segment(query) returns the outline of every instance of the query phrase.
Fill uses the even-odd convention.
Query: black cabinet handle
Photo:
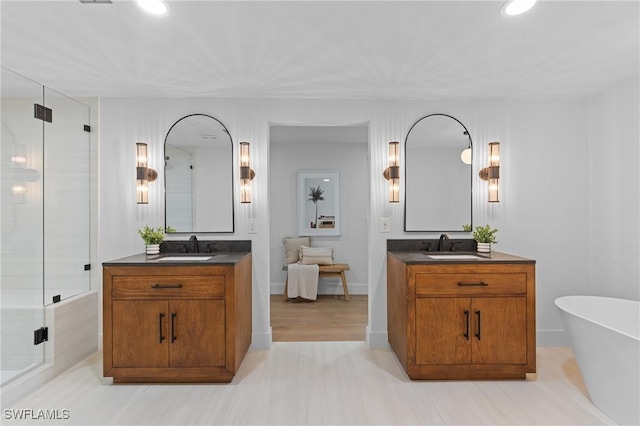
[[[163,321],[164,315],[163,313],[159,313],[159,343],[162,343],[165,338],[163,335]]]
[[[182,284],[165,284],[167,285],[159,284],[155,284],[151,286],[151,288],[158,289],[181,288],[182,288]]]
[[[468,283],[458,282],[458,284],[457,285],[462,287],[471,286],[487,286],[490,284],[482,282],[476,283]]]
[[[479,310],[475,312],[475,313],[477,317],[477,332],[475,335],[479,341],[480,339],[481,341],[481,313]]]
[[[175,319],[177,315],[176,313],[172,313],[171,316],[171,342],[173,343],[177,338],[175,334]]]
[[[469,323],[470,321],[469,312],[470,311],[466,310],[464,312],[466,323],[466,331],[464,334],[464,338],[465,336],[466,340],[469,340]]]

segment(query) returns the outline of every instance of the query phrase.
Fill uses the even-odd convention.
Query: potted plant
[[[159,254],[159,245],[164,241],[165,237],[165,232],[170,233],[175,231],[173,228],[169,227],[166,228],[162,227],[153,228],[145,225],[144,229],[139,229],[138,232],[141,237],[144,241],[146,246],[146,254]]]
[[[480,253],[491,253],[491,243],[499,243],[496,239],[496,234],[498,230],[490,227],[490,225],[486,225],[484,226],[476,226],[473,232],[473,237],[477,244],[477,251]]]

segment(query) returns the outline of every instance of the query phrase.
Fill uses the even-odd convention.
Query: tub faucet
[[[438,246],[438,250],[436,251],[443,251],[444,247],[443,243],[445,240],[449,240],[449,239],[448,235],[443,233],[439,238]]]

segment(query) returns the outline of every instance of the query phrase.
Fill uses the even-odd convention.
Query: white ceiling
[[[130,0],[113,0],[113,4],[82,4],[77,0],[55,1],[0,1],[2,65],[71,96],[286,98],[427,99],[489,97],[541,98],[582,96],[595,93],[639,75],[640,41],[640,5],[639,1],[540,1],[528,14],[507,20],[499,14],[504,1],[240,1],[170,1],[170,14],[162,19],[143,14]]]

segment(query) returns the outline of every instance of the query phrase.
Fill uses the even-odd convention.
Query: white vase
[[[146,254],[159,254],[159,249],[160,245],[158,244],[152,244],[146,246]]]
[[[478,242],[477,245],[477,252],[479,253],[483,253],[488,254],[486,253],[491,253],[491,243],[484,243]]]

